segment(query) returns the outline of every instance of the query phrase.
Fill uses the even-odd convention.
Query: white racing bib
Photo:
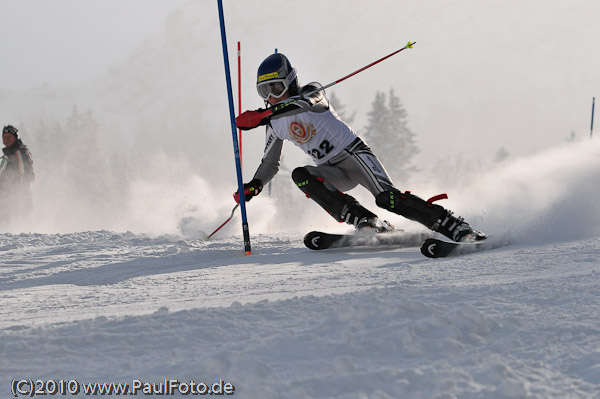
[[[344,122],[340,119],[331,107],[328,111],[320,113],[312,112],[306,112],[277,119],[271,121],[271,125],[275,133],[280,139],[292,141],[306,153],[311,156],[314,161],[317,165],[325,163],[330,159],[337,155],[357,138],[357,134]]]

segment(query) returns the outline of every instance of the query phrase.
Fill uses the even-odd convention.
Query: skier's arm
[[[278,173],[280,165],[281,153],[282,153],[283,141],[276,136],[272,128],[268,125],[267,130],[265,152],[262,160],[253,178],[250,182],[244,184],[245,201],[250,201],[253,197],[257,195],[262,191],[263,185],[271,181],[274,176]],[[237,191],[234,195],[234,199],[239,203],[239,194]]]
[[[280,167],[280,163],[283,145],[283,141],[278,137],[270,126],[267,126],[265,150],[261,163],[254,175],[254,179],[259,179],[264,185],[271,181],[278,172]]]
[[[278,119],[282,117],[308,112],[314,112],[319,113],[326,112],[329,108],[329,103],[322,90],[317,90],[322,87],[319,83],[313,82],[303,87],[299,96],[295,96],[288,99],[283,102],[276,105],[272,108],[274,114],[268,119]]]
[[[236,118],[237,127],[242,130],[249,130],[262,125],[267,125],[271,119],[276,119],[305,112],[315,112],[319,113],[326,112],[329,108],[329,103],[322,90],[317,90],[323,87],[318,83],[314,82],[303,87],[299,96],[291,97],[281,102],[270,108],[246,111]]]
[[[7,159],[6,155],[2,155],[0,158],[0,174],[3,172],[8,162],[8,157]]]
[[[35,174],[33,168],[33,162],[31,154],[29,150],[27,149],[22,149],[20,151],[22,155],[24,173],[23,174],[24,179],[29,182],[34,182],[35,180]]]

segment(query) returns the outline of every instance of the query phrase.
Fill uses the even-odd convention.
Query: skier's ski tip
[[[478,232],[479,234],[467,240],[459,242],[454,242],[433,238],[426,239],[422,244],[420,250],[423,255],[430,258],[437,258],[450,256],[470,253],[485,249],[491,249],[492,247],[483,245],[489,237],[483,233]]]

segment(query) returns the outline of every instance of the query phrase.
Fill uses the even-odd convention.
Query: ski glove
[[[244,130],[249,130],[268,123],[270,117],[273,113],[271,109],[259,109],[255,111],[250,110],[243,113],[236,118],[236,124],[239,129]]]
[[[249,182],[244,184],[244,197],[246,202],[250,201],[253,197],[259,194],[262,190],[263,186],[262,182],[258,179],[253,179]],[[236,203],[240,204],[240,196],[238,191],[234,194],[234,198]]]

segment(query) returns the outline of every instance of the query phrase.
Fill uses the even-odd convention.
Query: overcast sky
[[[397,49],[409,40],[418,42],[415,49],[397,56],[335,87],[335,92],[350,112],[358,112],[354,127],[359,131],[363,130],[375,92],[394,88],[408,111],[410,128],[419,136],[421,147],[442,148],[451,153],[474,147],[495,151],[503,145],[512,153],[526,152],[562,142],[574,131],[579,137],[589,137],[591,99],[600,93],[600,2],[596,0],[431,0],[425,2],[405,2],[394,0],[373,0],[367,5],[363,0],[297,0],[283,11],[260,0],[226,0],[224,5],[231,56],[237,39],[243,41],[245,93],[254,93],[253,83],[257,64],[275,48],[288,55],[298,69],[301,82],[317,80],[327,84]],[[46,82],[53,86],[67,84],[74,87],[103,76],[105,71],[127,59],[144,41],[164,35],[165,18],[188,0],[0,0],[0,52],[2,59],[0,90],[26,90]],[[176,23],[183,42],[203,43],[202,51],[214,50],[220,41],[215,0],[191,0]],[[174,59],[172,69],[189,75],[188,67],[197,70],[209,64],[218,70],[216,90],[222,90],[222,58],[215,52],[191,67],[190,53],[181,55],[182,60]],[[261,106],[259,97],[250,95],[246,97],[250,108]],[[171,56],[170,48],[145,46],[150,51],[164,51],[166,57]],[[21,118],[19,112],[4,116],[12,120]],[[175,87],[171,87],[171,96],[182,97]]]
[[[101,74],[114,63],[128,56],[141,41],[155,33],[162,32],[167,15],[186,0],[0,0],[0,54],[2,58],[2,72],[0,76],[0,89],[27,89],[45,82],[53,84],[77,84],[85,82]]]

